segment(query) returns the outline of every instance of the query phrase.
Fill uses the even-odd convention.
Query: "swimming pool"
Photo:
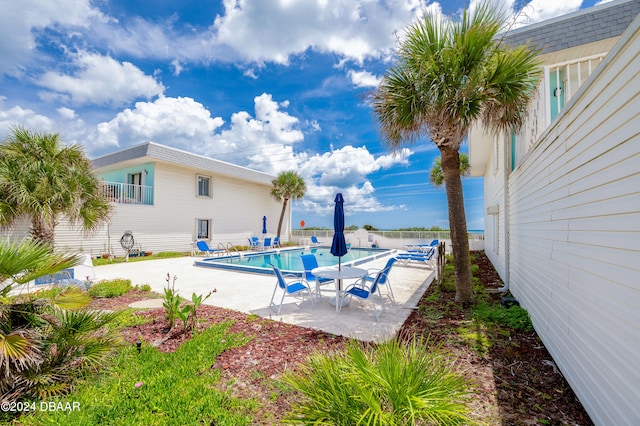
[[[331,255],[329,247],[312,247],[310,248],[299,248],[275,250],[257,253],[249,253],[239,256],[210,257],[195,261],[195,265],[199,266],[255,273],[272,274],[271,263],[286,273],[301,275],[304,269],[300,256],[304,254],[314,253],[320,267],[325,267],[338,265],[338,257]],[[362,264],[391,253],[391,250],[385,249],[351,248],[347,254],[342,257],[342,265],[349,265],[353,266]]]

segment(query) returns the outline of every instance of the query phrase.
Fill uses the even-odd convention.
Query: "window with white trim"
[[[197,175],[197,196],[202,197],[212,197],[211,184],[211,177],[201,175]]]
[[[210,237],[211,225],[211,220],[209,219],[196,219],[196,231],[197,239],[209,239]]]

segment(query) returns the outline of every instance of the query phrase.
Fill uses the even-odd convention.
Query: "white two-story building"
[[[640,0],[617,0],[572,14],[518,29],[507,36],[505,42],[516,45],[528,42],[542,50],[543,69],[540,82],[519,134],[491,134],[478,125],[469,135],[469,155],[472,176],[484,176],[485,222],[485,251],[511,292],[530,313],[535,329],[594,422],[600,425],[640,425],[640,17]]]
[[[276,177],[261,172],[155,143],[149,142],[93,159],[94,172],[102,181],[104,189],[112,203],[113,215],[107,225],[87,235],[81,229],[72,227],[62,217],[55,233],[55,245],[58,249],[83,252],[95,256],[106,254],[121,256],[126,253],[119,242],[126,231],[130,231],[134,240],[134,251],[163,252],[169,251],[190,252],[196,240],[206,240],[213,249],[221,245],[248,245],[247,237],[275,237],[283,203],[271,197],[272,181]],[[281,230],[281,241],[287,241],[291,228],[290,203]],[[28,224],[24,223],[2,233],[17,237],[27,236]],[[263,234],[263,219],[267,217],[267,234]]]

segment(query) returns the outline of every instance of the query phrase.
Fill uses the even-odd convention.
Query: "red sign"
[[[301,220],[300,223],[301,228],[304,228],[305,224],[304,220]]]

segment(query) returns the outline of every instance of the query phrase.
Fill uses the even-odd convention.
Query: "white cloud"
[[[367,71],[359,71],[349,70],[347,74],[348,76],[356,87],[368,87],[370,88],[378,86],[380,82],[380,78]]]
[[[2,102],[5,99],[0,97],[0,140],[3,140],[9,133],[12,127],[18,125],[22,126],[30,130],[41,132],[46,132],[53,131],[54,123],[50,118],[39,114],[32,110],[23,108],[19,106],[15,106],[7,110],[2,109]]]
[[[370,174],[397,164],[407,164],[409,153],[409,149],[403,149],[399,155],[383,155],[376,158],[369,152],[365,146],[360,147],[346,146],[336,150],[311,157],[301,168],[301,171],[309,176],[316,178],[319,184],[325,186],[331,186],[344,188],[364,181],[366,176]]]
[[[340,149],[306,158],[299,158],[299,165],[298,170],[305,180],[308,188],[304,199],[300,204],[301,209],[309,212],[331,214],[334,205],[330,202],[336,192],[341,192],[350,205],[349,211],[355,213],[361,212],[388,211],[398,209],[402,206],[381,204],[375,197],[375,189],[366,177],[381,170],[402,164],[408,164],[409,150],[404,148],[398,155],[383,155],[376,158],[364,147],[346,146]]]
[[[533,0],[522,10],[530,20],[529,23],[539,22],[545,20],[570,13],[579,10],[583,1],[584,0],[565,0],[561,1],[553,0]]]
[[[63,118],[68,119],[72,119],[76,118],[76,115],[75,111],[66,107],[61,107],[57,109],[58,112]]]
[[[1,11],[0,15],[0,58],[0,73],[18,74],[22,73],[23,67],[28,64],[42,59],[36,50],[36,36],[40,30],[52,27],[56,25],[74,27],[88,27],[91,21],[102,21],[107,20],[100,11],[92,6],[90,0],[62,0],[58,1],[42,0],[1,0],[0,5]]]
[[[120,62],[110,57],[86,52],[81,52],[74,56],[75,65],[78,69],[77,73],[73,76],[50,71],[45,73],[38,79],[37,84],[54,92],[56,96],[64,98],[69,97],[71,102],[78,105],[89,104],[122,106],[137,98],[143,97],[148,99],[164,93],[164,86],[152,77],[146,75],[134,65],[128,62]]]
[[[122,111],[112,120],[98,124],[96,131],[91,138],[93,150],[111,146],[126,146],[151,141],[194,151],[201,149],[203,143],[211,139],[214,131],[225,122],[219,117],[212,118],[209,111],[201,104],[190,98],[184,97],[175,98],[167,97],[162,97],[153,102],[136,102],[135,108]]]
[[[387,53],[394,45],[394,32],[402,29],[415,15],[424,3],[417,0],[387,0],[381,1],[359,0],[327,0],[319,2],[266,0],[258,2],[243,0],[224,0],[225,14],[216,18],[213,27],[217,43],[231,48],[248,62],[273,62],[287,64],[290,56],[300,54],[309,49],[324,53],[334,53],[361,62],[367,57],[379,57]]]

